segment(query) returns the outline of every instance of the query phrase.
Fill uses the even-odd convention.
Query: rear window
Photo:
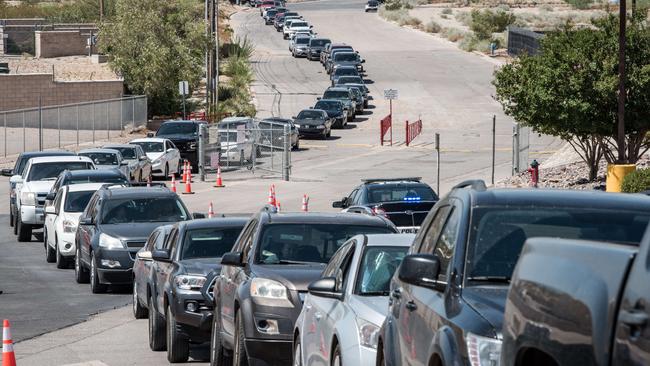
[[[318,111],[309,110],[307,111],[302,111],[298,114],[297,118],[300,119],[319,119],[324,117],[322,112]]]
[[[128,160],[132,159],[136,159],[136,148],[134,147],[110,147],[110,149],[118,150],[121,154],[123,158],[124,159]]]
[[[343,76],[338,79],[338,81],[339,83],[344,84],[348,83],[351,84],[363,84],[363,79],[362,81],[361,77],[355,76]]]
[[[310,39],[305,37],[300,37],[302,38],[296,38],[295,44],[308,44]]]
[[[80,191],[76,192],[69,192],[66,196],[66,200],[64,208],[64,212],[77,213],[83,212],[87,205],[90,199],[95,192],[96,191]]]
[[[176,135],[182,135],[197,134],[197,124],[190,122],[176,122],[174,123],[163,123],[160,127],[155,136]]]
[[[189,218],[189,214],[184,207],[178,198],[166,197],[158,197],[156,198],[147,198],[115,199],[106,201],[103,205],[102,224],[116,224],[146,222],[173,222],[186,220]]]
[[[336,61],[340,61],[349,62],[356,61],[358,56],[356,53],[336,53],[334,57],[335,62]]]
[[[151,153],[164,152],[164,143],[162,142],[146,141],[142,141],[138,142],[131,142],[131,144],[137,145],[141,146],[144,152],[147,153]]]
[[[316,103],[315,107],[316,109],[329,110],[341,110],[343,105],[339,102],[327,101],[320,101]]]
[[[324,99],[336,99],[349,98],[349,92],[347,91],[335,91],[329,90],[331,91],[326,91],[323,96]]]
[[[95,165],[113,165],[118,166],[118,159],[115,153],[91,152],[83,153],[83,152],[78,154],[81,156],[85,156],[89,158],[93,161]]]
[[[35,164],[31,167],[27,181],[50,180],[56,180],[60,173],[66,170],[81,170],[92,169],[94,168],[92,164],[87,162],[78,161],[74,162],[52,162]]]
[[[291,23],[291,27],[308,27],[308,23],[304,22],[295,22],[295,21]]]
[[[356,68],[350,68],[344,67],[346,68],[339,68],[335,70],[334,74],[337,76],[357,76],[358,74],[358,72]]]
[[[95,175],[89,175],[91,176],[79,177],[74,177],[69,180],[65,181],[63,185],[70,185],[88,183],[101,183],[122,184],[128,184],[128,180],[122,176],[117,176],[113,175],[108,177],[109,176]]]
[[[231,251],[233,246],[243,227],[231,227],[229,228],[211,228],[191,230],[186,232],[181,253],[181,259],[206,258],[216,258],[220,257],[225,253]]]
[[[312,39],[309,44],[312,47],[323,47],[327,44],[330,43],[330,40],[322,39]]]
[[[378,185],[377,187],[368,187],[368,196],[367,198],[369,203],[401,202],[406,201],[436,201],[438,198],[432,189],[426,186],[387,185]]]

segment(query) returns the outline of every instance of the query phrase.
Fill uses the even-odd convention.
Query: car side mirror
[[[290,117],[293,119],[297,119],[297,117],[295,116]]]
[[[436,255],[430,254],[414,254],[405,256],[399,268],[398,277],[401,281],[411,285],[434,288],[438,285],[438,278],[440,271],[440,260]]]
[[[93,225],[93,222],[92,217],[81,217],[79,223],[79,225]]]
[[[55,192],[51,192],[47,194],[46,199],[46,200],[51,201],[55,200],[56,196],[56,193]]]
[[[308,286],[308,290],[310,294],[315,296],[329,298],[337,299],[341,299],[343,295],[342,292],[336,290],[336,277],[326,277],[313,282]]]
[[[361,63],[365,63],[366,61],[367,60],[363,59],[362,58]]]
[[[126,161],[123,161],[119,164],[122,166],[127,166],[130,164]]]
[[[139,160],[144,161],[148,159],[149,158],[145,155],[146,156],[141,156],[140,155]]]
[[[321,97],[317,97],[317,100],[321,100],[322,98]]]
[[[146,136],[149,137],[149,138],[154,137],[154,133],[152,132],[148,132]]]
[[[56,214],[56,209],[53,205],[49,205],[45,207],[45,213],[48,214]]]
[[[229,265],[234,266],[243,267],[244,265],[242,257],[242,252],[227,252],[222,256],[221,263],[223,265]]]
[[[206,218],[206,215],[202,213],[195,212],[193,213],[192,214],[193,219],[202,219]]]
[[[4,177],[5,176],[11,177],[13,174],[13,170],[11,169],[2,169],[1,173]]]
[[[15,184],[24,182],[22,176],[18,175],[12,175],[10,179],[10,183],[14,183]]]
[[[310,25],[309,28],[312,29],[313,27],[313,25]]]
[[[137,253],[137,257],[141,259],[152,259],[152,252],[150,251],[141,251]]]
[[[169,262],[170,262],[170,251],[167,249],[155,249],[151,254],[152,259],[156,261]]]
[[[174,151],[176,149],[172,148],[170,148],[165,151],[169,153]]]
[[[335,208],[345,208],[348,206],[347,203],[347,197],[345,197],[340,200],[341,201],[336,201],[332,203],[332,207]]]

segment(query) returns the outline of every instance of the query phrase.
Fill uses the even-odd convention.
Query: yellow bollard
[[[622,183],[625,176],[636,170],[636,164],[609,164],[607,168],[606,191],[609,192],[621,192]]]

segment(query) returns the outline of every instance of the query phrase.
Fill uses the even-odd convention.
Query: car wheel
[[[295,342],[293,356],[293,366],[302,366],[302,358],[301,345],[299,335],[298,338]]]
[[[223,346],[221,339],[221,331],[220,324],[217,319],[216,310],[214,315],[213,313],[213,320],[211,337],[210,350],[210,366],[217,366],[232,365],[232,359],[226,355],[226,351]]]
[[[77,283],[88,283],[89,279],[89,275],[87,271],[83,266],[81,262],[81,252],[78,246],[77,247],[75,258],[75,279]]]
[[[376,365],[379,366],[384,366],[386,365],[383,351],[383,347],[381,347],[381,342],[380,345],[377,350],[376,357]]]
[[[189,340],[179,333],[175,317],[169,305],[166,310],[166,318],[167,354],[167,358],[170,363],[186,362],[189,357]]]
[[[26,224],[22,223],[22,219],[20,215],[21,214],[18,214],[17,219],[17,231],[18,239],[17,237],[18,242],[27,242],[31,241],[32,233],[32,227],[30,224]]]
[[[168,163],[166,163],[163,175],[163,180],[166,180],[169,175],[169,167]]]
[[[341,357],[340,346],[337,344],[334,350],[331,363],[332,366],[341,366]]]
[[[132,309],[135,319],[144,319],[148,314],[148,309],[141,305],[141,304],[139,300],[139,295],[137,289],[137,284],[134,278],[133,285],[133,302]]]
[[[327,132],[326,137],[326,138],[330,138],[331,136],[331,130]]]
[[[233,353],[233,366],[248,366],[248,358],[245,346],[245,338],[243,320],[240,310],[237,310],[236,317],[235,342]]]
[[[107,285],[100,283],[96,262],[95,252],[91,252],[90,265],[91,263],[90,274],[90,282],[91,292],[95,294],[102,293],[106,292]]]
[[[164,323],[164,319],[158,314],[154,307],[154,302],[153,295],[150,295],[148,299],[148,320],[149,346],[152,351],[165,351],[167,346],[166,343]]]
[[[10,227],[14,227],[15,226],[14,221],[15,220],[14,211],[12,206],[10,206],[10,219],[9,223]]]
[[[68,260],[61,254],[60,250],[57,236],[55,234],[55,255],[56,267],[59,269],[64,269],[68,268]]]
[[[242,167],[244,166],[245,159],[244,155],[244,151],[242,150],[240,151],[239,166]]]
[[[294,151],[298,151],[300,149],[299,144],[299,140],[297,140],[293,148]]]
[[[18,214],[16,213],[15,217],[14,215],[14,220],[13,231],[14,235],[17,235],[18,233]]]
[[[44,230],[44,239],[43,239],[45,247],[46,255],[46,262],[49,263],[53,263],[57,260],[55,256],[56,254],[54,249],[50,247],[50,246],[47,242],[48,238],[47,235],[47,231]]]

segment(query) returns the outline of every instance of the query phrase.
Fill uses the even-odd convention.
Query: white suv
[[[290,38],[292,34],[299,32],[311,32],[313,26],[309,25],[306,21],[298,20],[293,20],[289,25],[284,32],[284,36],[285,40]]]
[[[50,263],[55,262],[58,269],[68,268],[67,267],[75,253],[75,236],[78,225],[79,218],[86,207],[90,199],[95,192],[102,187],[105,183],[85,183],[81,184],[68,185],[61,187],[57,193],[56,198],[53,204],[45,207],[44,241],[46,252],[46,261]]]
[[[30,159],[27,166],[24,170],[22,175],[15,175],[10,178],[10,182],[16,184],[16,224],[14,228],[14,233],[18,235],[18,242],[31,241],[32,229],[43,227],[44,221],[44,205],[47,195],[54,183],[60,173],[66,170],[95,169],[93,162],[88,157],[76,156],[57,156],[55,157],[41,157]]]

